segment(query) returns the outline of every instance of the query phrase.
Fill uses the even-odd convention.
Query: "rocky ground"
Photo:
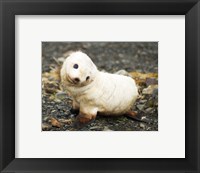
[[[112,73],[118,73],[131,76],[135,79],[138,86],[140,95],[133,109],[140,116],[149,121],[148,123],[136,121],[124,116],[116,117],[109,117],[97,116],[96,120],[90,124],[79,130],[84,131],[158,131],[158,42],[152,42],[108,42],[104,43],[100,42],[72,42],[74,43],[66,42],[43,42],[42,45],[42,131],[73,131],[77,130],[73,125],[76,115],[70,111],[72,102],[70,97],[66,93],[62,91],[60,87],[59,68],[64,60],[69,54],[71,52],[77,50],[81,50],[89,55],[98,68],[100,70]]]

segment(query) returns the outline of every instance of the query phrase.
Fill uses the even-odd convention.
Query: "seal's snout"
[[[67,78],[66,78],[70,83],[77,84],[81,81],[80,80],[78,77],[73,78],[68,75],[67,74]]]

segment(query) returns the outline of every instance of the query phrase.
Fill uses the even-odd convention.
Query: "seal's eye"
[[[73,68],[76,69],[78,69],[78,64],[74,64]]]
[[[89,80],[90,77],[88,75],[86,78],[86,81]]]

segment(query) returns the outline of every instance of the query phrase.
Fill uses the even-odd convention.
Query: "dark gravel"
[[[128,72],[154,73],[158,73],[158,42],[85,42],[42,42],[42,69],[43,73],[48,72],[53,68],[57,67],[68,54],[71,51],[81,50],[89,55],[93,61],[97,66],[99,70],[104,70],[108,72],[114,73],[122,69]],[[124,116],[116,117],[109,117],[97,116],[96,120],[80,130],[87,131],[133,131],[158,131],[158,89],[154,89],[151,94],[142,94],[143,89],[148,87],[152,83],[152,79],[148,79],[145,84],[142,85],[138,88],[141,94],[134,107],[133,110],[138,112],[139,115],[148,119],[149,123],[135,121]],[[72,126],[76,115],[70,112],[71,106],[71,99],[63,93],[58,93],[59,86],[52,86],[53,90],[51,92],[47,92],[44,86],[42,93],[42,130],[62,131],[69,130],[77,130]],[[61,127],[56,127],[52,126],[51,121],[52,117],[56,119],[61,123]]]

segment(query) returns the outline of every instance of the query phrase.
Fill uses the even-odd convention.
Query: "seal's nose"
[[[79,78],[74,78],[73,81],[77,83],[81,81],[80,80]]]

